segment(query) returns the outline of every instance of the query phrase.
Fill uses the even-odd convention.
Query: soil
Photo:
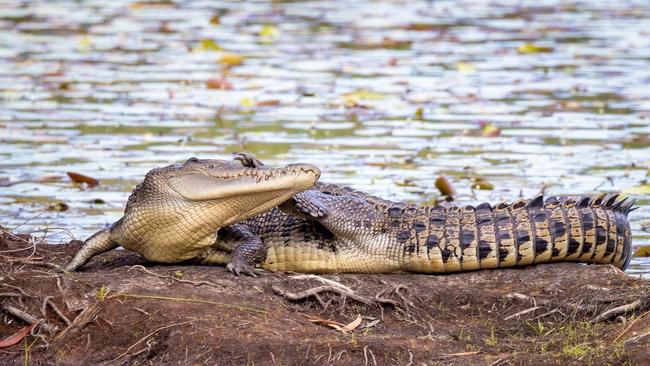
[[[14,345],[0,348],[0,365],[43,364],[78,365],[82,364],[267,365],[502,365],[514,364],[561,365],[650,364],[650,348],[645,345],[650,338],[650,281],[629,277],[614,267],[565,263],[437,276],[412,274],[357,274],[310,276],[264,272],[257,278],[234,276],[221,267],[189,265],[163,265],[148,263],[136,254],[119,249],[96,257],[79,273],[60,273],[54,268],[65,263],[82,244],[76,241],[66,245],[37,244],[27,235],[16,235],[3,231],[0,237],[0,343],[35,321],[23,315],[38,319],[31,333]],[[628,304],[628,312],[619,307]]]

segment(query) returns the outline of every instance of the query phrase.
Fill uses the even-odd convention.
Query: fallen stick
[[[511,315],[504,318],[503,320],[509,320],[516,317],[530,313],[542,308],[542,306],[536,306],[529,308]]]
[[[318,297],[319,294],[325,292],[332,292],[344,297],[348,297],[358,302],[368,305],[374,305],[377,301],[366,298],[353,292],[344,290],[336,286],[324,285],[309,289],[296,293],[287,290],[274,285],[272,288],[273,292],[286,298],[293,301],[302,300],[311,297]]]
[[[604,312],[596,317],[590,322],[597,323],[602,321],[607,320],[615,316],[636,310],[640,307],[641,303],[640,298],[632,303],[627,304],[613,308]]]
[[[1,309],[31,325],[32,324],[42,322],[41,327],[52,334],[57,329],[46,323],[44,319],[38,319],[25,312],[10,305],[3,305]]]

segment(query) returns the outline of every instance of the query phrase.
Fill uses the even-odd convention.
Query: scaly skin
[[[318,168],[307,164],[295,164],[280,168],[247,168],[237,162],[220,160],[200,160],[192,157],[187,162],[156,169],[149,172],[142,183],[137,186],[129,198],[123,217],[112,225],[109,229],[103,230],[90,237],[66,267],[68,271],[76,270],[93,256],[120,246],[138,253],[150,261],[168,263],[180,262],[203,256],[205,249],[215,244],[218,230],[266,211],[314,185],[320,175]],[[258,251],[256,247],[259,243],[252,241],[243,244],[234,250],[229,268],[236,273],[253,274],[251,264],[260,259],[247,253]]]
[[[335,272],[378,273],[398,272],[443,273],[518,266],[563,261],[612,264],[622,269],[626,268],[631,257],[631,235],[627,215],[632,209],[633,201],[619,200],[616,195],[596,197],[549,197],[545,202],[541,196],[529,201],[518,201],[511,204],[502,203],[493,207],[486,203],[477,206],[455,207],[421,206],[389,201],[336,185],[318,183],[314,188],[302,193],[299,200],[281,205],[281,210],[276,208],[221,230],[218,242],[200,258],[203,263],[216,264],[227,263],[230,253],[243,242],[253,240],[265,243],[261,251],[255,252],[256,262],[266,269],[319,273]],[[324,208],[325,215],[310,215],[295,208],[308,203]],[[243,155],[242,162],[248,166],[264,166],[251,155]]]

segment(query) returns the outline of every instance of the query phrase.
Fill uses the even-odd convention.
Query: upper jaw
[[[246,168],[235,162],[219,160],[206,160],[190,159],[167,178],[168,185],[177,193],[186,199],[192,201],[212,200],[260,193],[275,192],[283,196],[296,194],[312,187],[320,177],[320,170],[315,166],[308,164],[293,164],[278,168],[265,167],[253,168]]]

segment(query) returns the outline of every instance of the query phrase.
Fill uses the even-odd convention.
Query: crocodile
[[[627,216],[634,208],[634,201],[614,194],[596,196],[551,196],[545,199],[542,194],[532,199],[494,205],[483,203],[476,206],[424,206],[386,200],[348,187],[318,182],[313,188],[300,193],[300,199],[286,202],[280,206],[231,226],[222,228],[216,245],[209,248],[200,259],[203,264],[223,264],[228,262],[228,254],[244,243],[256,240],[259,262],[263,268],[271,270],[320,273],[376,273],[409,272],[434,274],[511,267],[565,261],[613,265],[624,270],[631,259],[631,232]],[[248,153],[238,157],[244,166],[261,168],[265,165]],[[321,207],[323,213],[314,216],[299,206]]]
[[[634,208],[634,201],[614,194],[595,197],[552,196],[545,199],[541,195],[531,199],[493,205],[485,202],[476,206],[423,206],[386,200],[348,187],[318,182],[306,188],[295,189],[299,192],[276,206],[260,197],[260,207],[254,215],[212,225],[203,232],[208,232],[217,226],[216,234],[202,242],[201,249],[181,258],[167,258],[166,262],[189,259],[204,264],[227,265],[233,273],[254,275],[253,267],[257,265],[269,270],[321,273],[389,273],[393,272],[444,273],[521,266],[561,261],[612,264],[624,270],[628,265],[631,257],[631,233],[627,216]],[[154,261],[161,261],[143,254],[155,249],[166,241],[152,228],[139,236],[143,243],[129,248]],[[237,158],[245,169],[270,169],[250,154],[241,154]],[[127,205],[125,216],[135,215],[141,190],[136,189]],[[188,206],[198,217],[209,217],[215,213]],[[87,253],[67,267],[73,270],[92,256]],[[98,241],[91,237],[83,247],[93,246]],[[191,240],[176,245],[192,245]],[[185,229],[176,225],[173,230]]]
[[[81,248],[64,268],[69,271],[76,270],[94,256],[121,246],[138,253],[149,261],[167,263],[181,262],[198,257],[217,241],[218,230],[264,212],[290,199],[306,189],[312,187],[320,176],[319,168],[308,164],[293,164],[280,168],[261,167],[251,168],[234,161],[191,158],[185,162],[151,170],[131,194],[126,205],[124,216],[107,228],[96,233],[86,240]],[[249,253],[246,245],[241,245],[229,254],[229,258],[241,258],[230,265],[230,269],[240,272],[238,263],[244,265],[251,260],[258,261],[254,253]],[[305,212],[309,212],[310,207],[305,207]],[[318,212],[315,206],[311,212]]]

